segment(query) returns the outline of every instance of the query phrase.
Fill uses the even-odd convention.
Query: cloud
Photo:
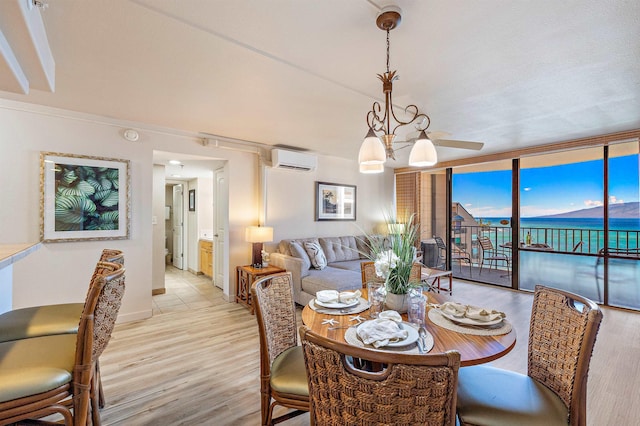
[[[620,199],[617,199],[616,196],[612,195],[609,198],[610,205],[611,204],[617,204],[624,203],[624,200]]]
[[[532,189],[530,187],[526,187],[522,189],[525,191],[529,191]]]
[[[603,202],[598,200],[585,200],[584,203],[587,207],[596,207],[603,206]]]
[[[470,203],[468,203],[463,205],[466,207],[470,207],[474,204]]]

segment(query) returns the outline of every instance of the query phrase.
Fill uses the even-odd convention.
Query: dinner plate
[[[502,322],[504,318],[499,318],[494,320],[486,321],[482,321],[464,317],[457,317],[442,311],[438,310],[441,315],[453,322],[458,324],[478,326],[490,326],[498,324]]]
[[[413,327],[407,323],[403,323],[398,324],[400,328],[408,331],[407,338],[395,342],[391,342],[386,345],[381,347],[401,347],[409,345],[416,342],[419,337],[418,331]],[[356,336],[360,339],[359,335],[357,334],[357,330],[364,322],[358,326],[357,325],[356,332]]]
[[[355,306],[359,303],[359,298],[347,303],[339,302],[323,302],[319,301],[316,297],[315,302],[315,304],[322,307],[334,309],[338,309],[347,308]]]

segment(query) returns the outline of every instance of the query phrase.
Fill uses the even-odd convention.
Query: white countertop
[[[30,243],[8,244],[0,244],[0,269],[4,268],[10,265],[37,250],[41,247],[42,243],[38,242],[36,243]]]

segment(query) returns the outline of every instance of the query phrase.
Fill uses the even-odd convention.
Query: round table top
[[[434,336],[434,348],[428,353],[437,353],[456,349],[461,355],[461,366],[468,366],[486,363],[504,356],[514,348],[516,340],[516,334],[513,328],[509,333],[502,335],[488,336],[465,334],[443,328],[433,323],[426,314],[426,321],[425,328]],[[329,330],[330,325],[323,324],[323,320],[333,319],[337,322],[335,326],[347,327],[354,324],[348,318],[359,314],[350,315],[334,315],[319,313],[306,305],[302,312],[302,320],[303,324],[322,336],[341,342],[345,342],[344,335],[346,329],[339,329]],[[428,303],[440,304],[445,301],[443,295],[427,292]],[[368,319],[368,310],[358,315]],[[366,289],[362,289],[363,297],[367,298]]]

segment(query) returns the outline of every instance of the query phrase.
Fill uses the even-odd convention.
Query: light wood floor
[[[100,360],[107,405],[102,411],[103,425],[260,425],[258,336],[256,320],[244,307],[223,301],[221,291],[211,285],[209,280],[170,268],[167,280],[167,294],[154,297],[154,316],[148,320],[117,325],[110,343]],[[588,397],[588,424],[596,426],[637,424],[640,418],[640,367],[637,359],[640,354],[640,314],[604,308],[604,317],[591,363]],[[511,353],[491,364],[525,374],[529,315],[532,299],[530,294],[458,281],[454,281],[454,300],[490,306],[505,311],[517,330],[518,342]],[[308,414],[284,423],[290,425],[309,425]]]

